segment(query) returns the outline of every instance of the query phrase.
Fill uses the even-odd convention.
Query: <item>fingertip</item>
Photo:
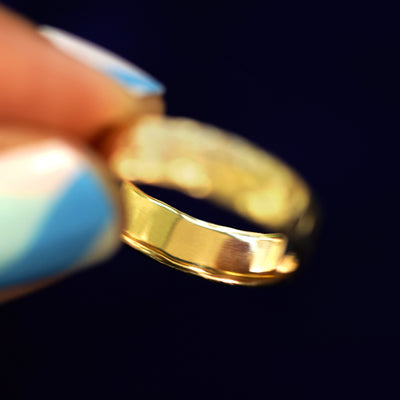
[[[136,119],[144,112],[161,112],[162,100],[156,92],[148,93],[149,96],[158,98],[156,109],[148,109],[146,96],[135,95],[134,91],[129,91],[121,85],[74,57],[62,44],[55,45],[60,35],[52,43],[48,40],[51,35],[48,31],[46,41],[29,22],[4,9],[0,12],[0,50],[3,59],[8,61],[0,64],[0,120],[42,126],[58,131],[83,140],[92,140],[104,127],[117,126]],[[82,54],[89,51],[85,46]]]
[[[60,139],[52,137],[25,136],[28,128],[21,129],[14,127],[14,142],[8,138],[2,141],[1,137],[10,137],[10,129],[0,129],[0,221],[0,236],[2,240],[0,244],[0,289],[15,288],[38,283],[44,280],[63,275],[67,275],[107,259],[119,248],[121,224],[121,209],[115,184],[98,161],[93,161],[93,156]]]

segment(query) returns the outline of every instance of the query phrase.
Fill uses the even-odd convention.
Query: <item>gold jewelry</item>
[[[126,209],[126,222],[122,237],[126,243],[165,264],[206,278],[233,284],[252,285],[262,285],[275,282],[290,275],[298,268],[299,258],[296,245],[305,243],[312,234],[316,223],[316,214],[309,187],[299,175],[277,158],[253,145],[244,139],[216,128],[186,119],[155,117],[145,117],[127,134],[113,155],[111,161],[112,169],[125,181],[121,187]],[[265,231],[278,233],[258,233],[239,230],[206,222],[192,217],[164,203],[149,196],[128,181],[154,185],[177,190],[194,197],[208,199],[261,226]]]

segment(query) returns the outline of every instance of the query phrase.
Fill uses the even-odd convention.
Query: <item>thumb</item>
[[[110,257],[119,246],[120,224],[120,208],[114,183],[96,160],[92,154],[54,136],[54,132],[39,132],[30,128],[16,126],[0,127],[0,299],[32,290],[61,277]]]

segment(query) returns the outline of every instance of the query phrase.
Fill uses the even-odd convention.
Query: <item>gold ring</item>
[[[291,275],[298,269],[301,247],[307,243],[315,230],[317,213],[310,188],[298,174],[279,159],[238,136],[213,127],[186,119],[152,116],[143,118],[125,136],[112,155],[111,162],[112,169],[124,180],[121,188],[126,210],[126,221],[122,236],[126,243],[159,261],[172,267],[210,279],[227,283],[247,285],[264,285],[278,281]],[[207,199],[232,211],[261,227],[262,233],[245,231],[213,224],[190,216],[146,194],[131,182],[153,185],[177,190],[194,197]]]

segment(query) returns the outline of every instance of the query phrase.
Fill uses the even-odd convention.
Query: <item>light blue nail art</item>
[[[133,89],[145,94],[154,94],[152,95],[162,94],[164,91],[164,87],[158,82],[147,75],[131,71],[119,69],[109,69],[105,68],[103,72],[109,76],[117,80],[121,84],[128,89]]]
[[[161,95],[165,92],[165,88],[153,78],[135,65],[129,62],[115,54],[95,44],[59,29],[47,26],[43,26],[38,31],[52,42],[58,48],[79,61],[111,77],[121,84],[128,90],[136,94],[145,96],[148,95]]]
[[[93,246],[104,233],[117,219],[115,206],[103,184],[98,179],[91,170],[80,173],[59,196],[52,206],[31,233],[29,242],[23,245],[23,250],[19,256],[2,266],[0,258],[0,288],[40,279],[60,273],[71,268],[87,256],[88,250],[93,251]],[[17,220],[19,215],[15,214],[15,223],[24,226],[23,222]],[[29,198],[25,206],[29,207]]]

